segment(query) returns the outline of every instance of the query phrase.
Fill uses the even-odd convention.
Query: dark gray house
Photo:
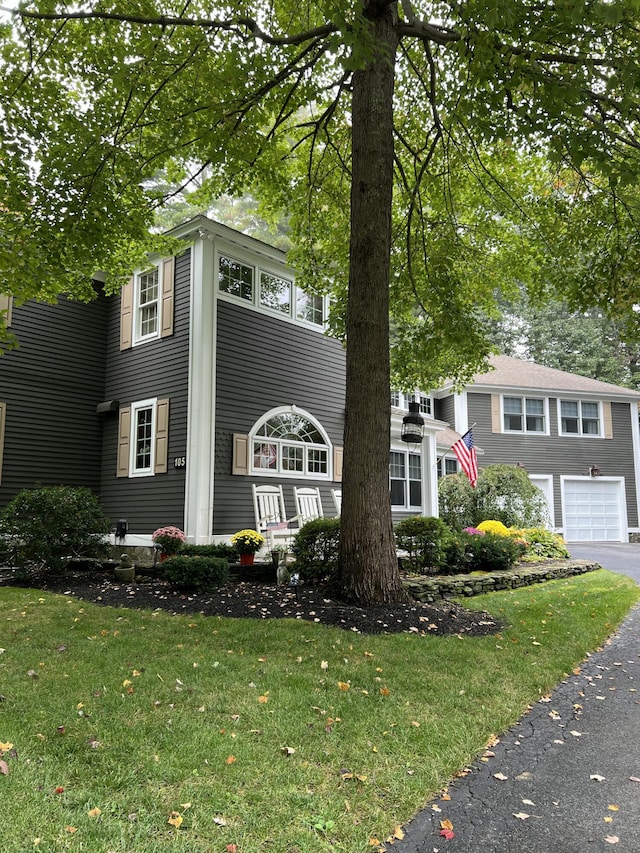
[[[435,393],[435,414],[463,434],[472,424],[475,442],[484,451],[479,458],[479,467],[499,463],[524,466],[532,480],[546,495],[553,526],[569,541],[601,541],[622,542],[639,533],[638,494],[640,487],[640,445],[638,411],[640,394],[636,391],[506,356],[496,356],[491,359],[492,371],[476,375],[462,394],[454,394],[449,386]]]
[[[308,294],[299,288],[282,252],[201,216],[172,231],[186,246],[176,257],[151,259],[149,267],[137,271],[118,297],[99,295],[89,306],[61,299],[56,306],[32,302],[19,307],[4,299],[21,346],[0,359],[0,507],[22,488],[60,483],[90,486],[113,521],[128,521],[127,544],[149,544],[153,529],[170,524],[183,528],[193,543],[223,540],[239,529],[261,524],[257,493],[265,491],[284,505],[280,515],[292,520],[299,513],[298,491],[311,493],[325,517],[340,512],[345,364],[343,345],[325,335],[328,298]],[[391,491],[395,515],[437,514],[436,464],[438,451],[436,437],[446,431],[433,417],[431,396],[420,401],[427,423],[423,444],[411,447],[399,439],[404,408],[392,408]]]

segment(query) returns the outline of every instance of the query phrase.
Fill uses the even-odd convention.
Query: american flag
[[[474,444],[472,429],[470,429],[457,441],[451,447],[459,461],[462,469],[468,478],[472,487],[475,488],[478,476],[477,456]]]

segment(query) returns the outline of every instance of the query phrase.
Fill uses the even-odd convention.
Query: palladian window
[[[266,473],[283,474],[287,476],[307,476],[315,478],[329,478],[329,442],[319,427],[303,414],[292,411],[282,411],[272,415],[255,429],[252,435],[251,455],[252,459],[252,472],[257,473]]]

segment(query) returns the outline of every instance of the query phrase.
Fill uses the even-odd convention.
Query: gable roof
[[[467,387],[523,389],[544,392],[560,392],[611,397],[623,397],[640,399],[640,392],[608,383],[520,359],[502,355],[490,357],[489,361],[494,369],[484,373],[476,374]]]

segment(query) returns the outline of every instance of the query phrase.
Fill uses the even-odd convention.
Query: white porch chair
[[[286,515],[282,485],[260,485],[252,484],[256,527],[257,531],[264,535],[268,549],[272,549],[278,543],[286,545],[290,544],[292,535]]]
[[[341,507],[342,493],[341,489],[332,489],[332,495],[337,515],[340,516],[341,512]]]
[[[294,496],[296,508],[296,518],[300,527],[311,520],[323,517],[323,510],[319,488],[307,487],[294,487]]]

